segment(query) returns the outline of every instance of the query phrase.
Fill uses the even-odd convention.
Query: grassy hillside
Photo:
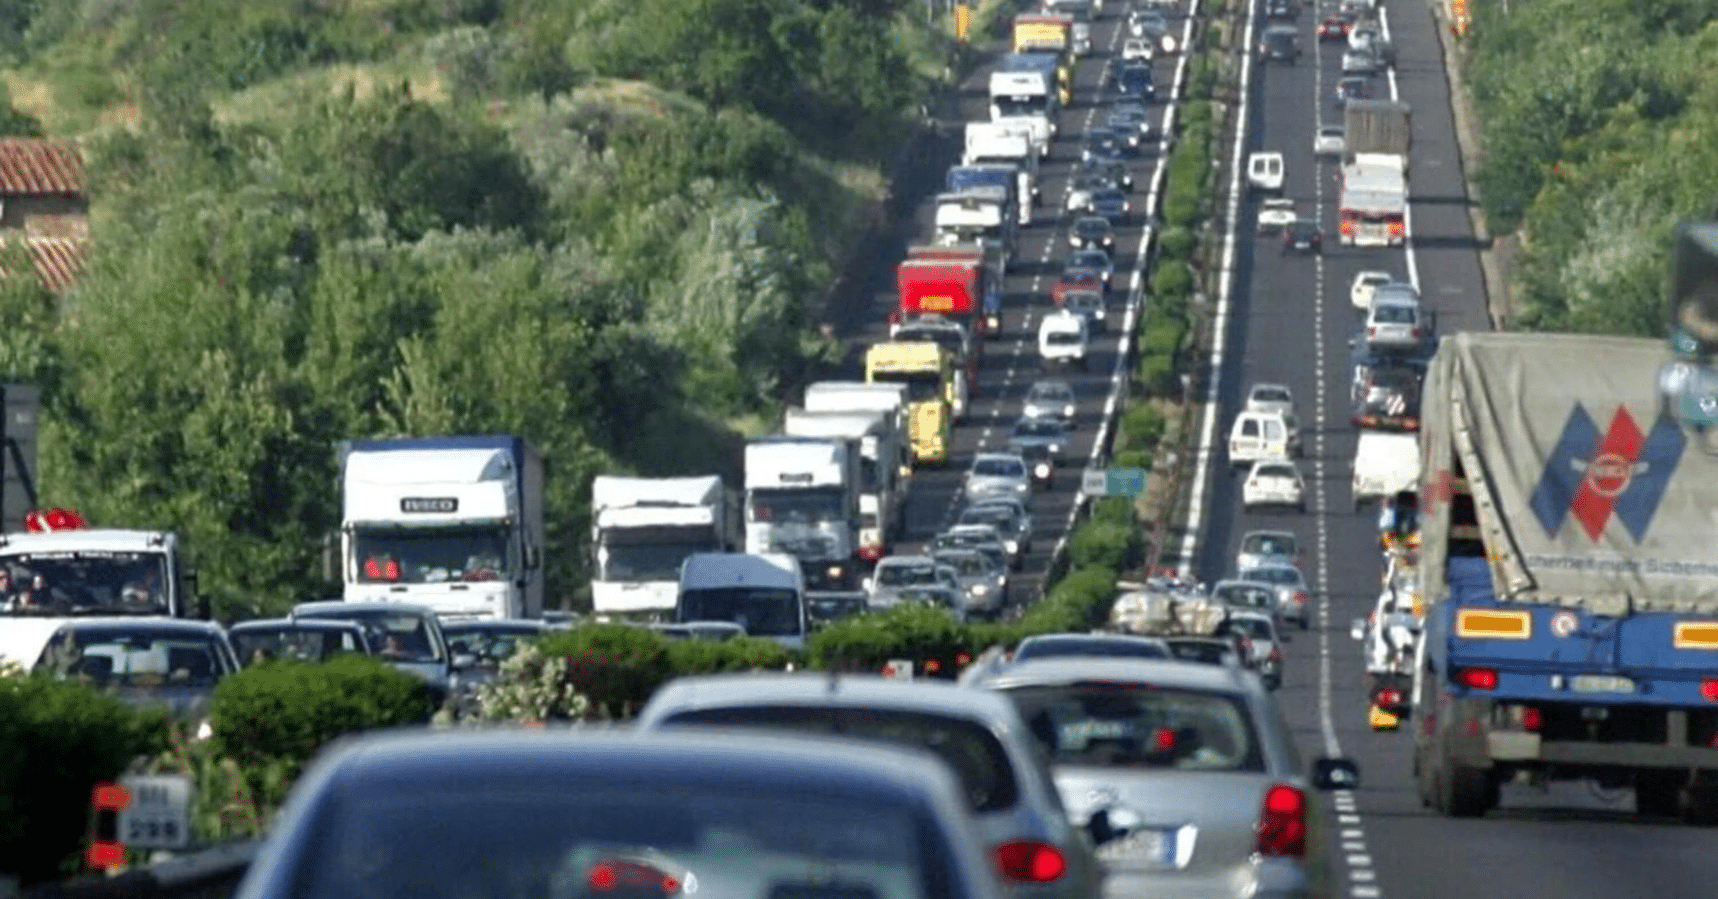
[[[1477,178],[1490,224],[1497,233],[1519,232],[1525,245],[1519,278],[1525,312],[1519,325],[1530,328],[1649,335],[1663,334],[1669,229],[1682,218],[1712,215],[1718,200],[1718,77],[1709,63],[1718,52],[1718,5],[1706,0],[1473,0],[1475,20],[1468,74],[1482,123],[1484,159]]]
[[[951,48],[914,3],[790,0],[360,0],[309,2],[0,0],[8,109],[0,128],[79,140],[91,181],[93,258],[79,289],[58,298],[23,280],[0,285],[0,375],[45,385],[48,405],[41,451],[45,498],[107,524],[175,528],[186,536],[217,606],[236,614],[317,595],[321,539],[339,524],[334,449],[340,439],[403,433],[524,433],[551,458],[551,591],[565,600],[584,582],[585,490],[594,472],[703,473],[735,464],[738,439],[773,416],[794,376],[828,349],[815,337],[824,291],[883,190],[882,167],[906,136]]]

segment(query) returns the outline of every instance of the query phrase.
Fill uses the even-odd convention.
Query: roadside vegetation
[[[44,497],[101,524],[180,531],[220,617],[247,617],[319,595],[322,540],[338,526],[337,443],[394,434],[520,433],[540,446],[550,462],[550,605],[569,603],[586,580],[587,484],[597,471],[735,475],[741,439],[773,418],[795,384],[833,352],[818,330],[830,283],[884,195],[884,168],[907,139],[951,54],[946,22],[926,23],[919,3],[791,0],[459,0],[310,4],[0,0],[1,131],[78,140],[91,190],[92,255],[79,287],[57,298],[25,278],[0,285],[0,376],[45,387],[40,470]]]
[[[1522,310],[1513,327],[1656,336],[1665,333],[1664,296],[1670,228],[1683,219],[1713,215],[1718,198],[1718,81],[1709,62],[1718,51],[1718,6],[1704,0],[1635,3],[1624,0],[1473,0],[1474,27],[1467,39],[1467,73],[1480,121],[1484,155],[1475,178],[1492,233],[1519,236],[1522,247],[1515,283]]]

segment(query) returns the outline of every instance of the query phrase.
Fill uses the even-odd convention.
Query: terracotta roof
[[[86,241],[61,238],[32,237],[25,239],[35,269],[49,290],[59,292],[73,285],[81,271],[88,245]],[[7,274],[0,269],[0,278]]]
[[[0,196],[82,195],[85,185],[82,163],[75,147],[70,143],[34,138],[0,138]]]

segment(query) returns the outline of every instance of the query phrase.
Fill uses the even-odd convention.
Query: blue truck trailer
[[[1436,351],[1423,391],[1420,599],[1428,609],[1412,687],[1417,785],[1423,802],[1449,816],[1479,816],[1496,806],[1503,782],[1587,779],[1607,788],[1633,788],[1640,814],[1710,819],[1718,814],[1718,538],[1718,456],[1703,451],[1662,408],[1655,379],[1669,352],[1661,341],[1591,335],[1491,333],[1447,336]]]

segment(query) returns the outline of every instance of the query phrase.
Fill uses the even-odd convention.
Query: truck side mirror
[[[343,582],[340,560],[340,536],[338,532],[330,532],[323,537],[322,556],[323,576],[325,580],[331,583]]]
[[[541,565],[541,551],[539,547],[535,545],[527,545],[524,550],[524,567],[529,570],[534,570]]]
[[[181,581],[185,594],[186,611],[193,617],[204,620],[209,620],[211,616],[208,604],[200,594],[198,587],[198,572],[194,569],[186,568],[181,575]]]
[[[1365,619],[1357,618],[1352,620],[1350,632],[1351,638],[1357,641],[1364,641],[1366,625]]]

